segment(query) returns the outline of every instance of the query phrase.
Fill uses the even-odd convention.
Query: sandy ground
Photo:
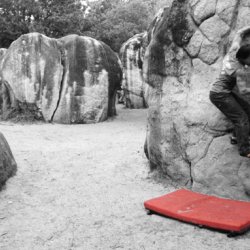
[[[143,151],[146,126],[146,110],[127,110],[120,107],[118,116],[103,123],[91,125],[59,125],[47,124],[19,125],[8,123],[1,123],[0,128],[8,140],[18,165],[17,175],[9,180],[4,190],[0,192],[0,250],[37,249],[54,249],[58,250],[71,249],[133,249],[174,249],[178,250],[195,249],[203,250],[208,249],[238,249],[250,249],[250,232],[237,238],[228,238],[225,234],[204,229],[154,215],[148,217],[143,207],[143,201],[175,190],[170,184],[163,184],[150,173]]]

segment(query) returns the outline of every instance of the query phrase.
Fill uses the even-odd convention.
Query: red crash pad
[[[239,233],[244,232],[250,227],[250,202],[239,201],[221,198],[202,194],[183,189],[181,189],[160,197],[149,200],[144,203],[145,208],[151,212],[174,218],[182,221],[200,225],[211,228],[233,232]]]

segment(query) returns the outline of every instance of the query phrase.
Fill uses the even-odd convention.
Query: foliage
[[[41,10],[38,23],[43,27],[43,31],[47,36],[56,38],[61,37],[68,34],[81,34],[81,30],[83,29],[84,25],[84,11],[87,7],[82,6],[79,0],[39,0]]]
[[[81,5],[79,0],[9,0],[1,0],[0,5],[0,47],[8,47],[10,43],[19,37],[20,35],[31,32],[40,32],[50,37],[60,37],[66,34],[72,33],[81,34],[84,24],[84,6]]]
[[[115,51],[119,51],[121,44],[127,40],[134,35],[145,31],[154,15],[153,8],[153,2],[150,0],[140,1],[142,0],[132,0],[124,2],[123,0],[108,0],[100,2],[96,2],[91,6],[92,8],[87,18],[91,24],[90,30],[84,33],[97,39],[101,40],[107,44]]]
[[[83,0],[0,0],[0,47],[8,47],[12,41],[16,40],[20,35],[31,32],[39,32],[51,37],[58,38],[70,34],[86,35],[102,41],[109,45],[112,49],[118,52],[123,42],[124,42],[134,35],[145,31],[160,6],[172,0],[105,0],[89,1],[87,6]]]
[[[7,47],[9,44],[11,42],[21,35],[21,34],[29,32],[29,30],[27,24],[30,20],[31,16],[30,12],[34,7],[34,13],[35,11],[34,5],[32,0],[17,1],[11,0],[1,0],[0,5],[0,41],[1,47]],[[29,6],[29,9],[26,9],[24,5]]]

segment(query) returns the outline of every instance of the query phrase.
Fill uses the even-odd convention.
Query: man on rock
[[[243,39],[246,35],[250,35],[250,26],[242,29],[238,31],[234,39],[231,47],[227,55],[224,57],[222,69],[220,75],[212,86],[210,93],[210,99],[213,104],[233,123],[234,127],[240,155],[246,157],[250,158],[250,145],[248,137],[249,133],[250,125],[250,104],[244,96],[245,95],[250,94],[250,87],[247,86],[246,81],[237,81],[237,73],[245,67],[250,66],[250,44],[242,44]],[[233,90],[237,85],[239,93]]]

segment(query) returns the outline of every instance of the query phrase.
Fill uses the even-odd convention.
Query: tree
[[[0,47],[8,47],[12,41],[16,40],[20,35],[31,32],[39,32],[51,37],[55,37],[55,38],[74,33],[77,34],[81,34],[81,30],[84,30],[84,15],[86,6],[81,4],[81,0],[8,0],[1,0],[0,5]]]
[[[58,38],[70,34],[76,34],[90,36],[106,43],[114,50],[118,52],[123,42],[127,41],[131,37],[146,30],[158,9],[166,3],[169,3],[173,0],[105,0],[89,1],[88,4],[83,4],[84,0],[0,0],[0,47],[8,47],[12,41],[16,40],[20,35],[31,32],[39,32],[51,37]]]
[[[41,11],[40,10],[41,15],[38,17],[39,21],[38,20],[39,25],[43,27],[43,33],[50,37],[58,38],[68,34],[81,34],[81,32],[84,28],[84,12],[87,7],[81,4],[80,0],[39,0]]]
[[[1,0],[0,5],[0,43],[1,47],[8,47],[10,43],[22,34],[30,32],[29,31],[29,24],[31,21],[32,13],[36,12],[35,2],[32,0],[15,1],[13,0]]]
[[[127,1],[121,0],[106,0],[99,2],[94,2],[91,7],[92,8],[87,18],[91,24],[90,30],[82,33],[93,37],[104,42],[110,46],[114,51],[118,52],[123,42],[127,41],[131,37],[136,34],[143,32],[147,29],[148,25],[152,19],[154,15],[152,8],[153,8],[154,1],[150,0],[143,1],[139,0],[131,0]]]

